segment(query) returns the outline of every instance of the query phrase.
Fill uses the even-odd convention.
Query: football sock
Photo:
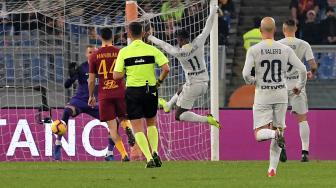
[[[126,128],[132,128],[131,124],[129,120],[122,120],[124,121],[120,121],[122,122],[120,123],[123,129],[126,130]]]
[[[138,132],[134,134],[136,141],[140,149],[145,156],[147,160],[147,162],[151,160],[152,158],[153,160],[148,144],[148,142],[144,133],[142,132]]]
[[[65,108],[62,116],[62,120],[67,124],[68,124],[68,121],[70,117],[71,117],[73,112],[72,109],[68,108]]]
[[[172,109],[173,106],[176,102],[178,98],[178,94],[176,93],[166,104],[169,109]]]
[[[180,120],[182,121],[197,122],[207,123],[208,121],[208,120],[207,116],[202,116],[189,111],[185,111],[187,112],[183,112],[179,117]]]
[[[302,145],[302,150],[309,151],[309,143],[310,129],[307,121],[303,121],[299,123],[299,129]]]
[[[156,127],[157,126],[148,126],[147,129],[147,137],[151,147],[153,153],[156,152],[157,154],[158,150],[158,131]]]
[[[61,141],[62,137],[63,136],[57,135],[57,140],[60,141]]]
[[[268,172],[269,172],[273,169],[274,169],[275,173],[279,162],[279,161],[281,150],[281,149],[278,145],[276,140],[272,139],[271,141],[270,148],[270,162]]]
[[[256,136],[256,140],[258,141],[262,141],[271,139],[275,139],[276,132],[275,130],[267,129],[261,129],[257,132]]]
[[[117,149],[120,153],[122,156],[123,159],[126,155],[127,157],[127,152],[126,151],[123,143],[121,139],[119,139],[115,144],[115,145]]]
[[[55,142],[55,145],[62,145],[61,142],[62,141],[57,139]]]
[[[113,151],[115,144],[112,139],[109,133],[108,142],[108,151]]]
[[[106,154],[106,156],[108,156],[113,155],[113,151],[109,150],[108,150]]]

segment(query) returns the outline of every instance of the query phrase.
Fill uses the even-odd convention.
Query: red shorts
[[[99,101],[99,113],[100,121],[104,122],[108,121],[113,120],[117,117],[120,119],[122,119],[126,118],[126,104],[124,98],[112,98],[108,99],[104,99]]]

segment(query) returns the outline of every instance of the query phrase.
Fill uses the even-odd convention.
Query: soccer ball
[[[53,121],[53,122],[51,126],[51,129],[53,133],[58,135],[61,136],[65,134],[67,130],[67,127],[65,122],[61,120],[57,120]]]

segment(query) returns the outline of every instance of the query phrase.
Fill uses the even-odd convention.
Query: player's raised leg
[[[259,104],[255,104],[253,107],[254,131],[256,140],[259,141],[271,140],[270,151],[270,160],[268,172],[268,177],[272,177],[276,175],[276,171],[279,160],[281,150],[284,146],[285,142],[282,131],[284,127],[285,112],[287,108],[287,104],[263,105]]]
[[[178,97],[177,104],[177,108],[175,116],[175,119],[178,121],[199,122],[203,123],[207,123],[220,129],[220,125],[218,121],[210,114],[206,116],[200,115],[190,111],[192,108],[194,103],[197,98],[205,93],[209,85],[205,82],[201,82],[199,83],[189,84],[185,84],[182,91]]]
[[[282,150],[285,146],[285,141],[283,135],[283,131],[286,126],[285,125],[285,120],[287,108],[287,104],[274,104],[272,105],[273,113],[273,129],[276,129],[278,132],[278,136],[276,142],[273,140],[271,141],[270,150],[270,162],[268,171],[268,175],[273,177],[276,173],[276,171],[279,161],[280,154]]]
[[[72,117],[76,116],[78,113],[76,111],[76,107],[75,107],[72,105],[67,105],[64,110],[63,112],[62,119],[62,120],[67,126],[69,118]],[[59,135],[58,135],[55,142],[54,153],[54,159],[56,160],[60,160],[61,158],[61,149],[62,147],[61,140],[63,136]]]

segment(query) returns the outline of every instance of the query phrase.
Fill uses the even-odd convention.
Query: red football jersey
[[[111,98],[124,98],[125,94],[125,85],[124,80],[117,80],[117,81],[113,79],[113,72],[115,64],[119,51],[119,49],[113,46],[105,46],[107,47],[102,47],[97,50],[90,56],[89,61],[89,72],[92,73],[97,74],[99,79],[98,92],[98,96],[99,100],[101,100]]]

